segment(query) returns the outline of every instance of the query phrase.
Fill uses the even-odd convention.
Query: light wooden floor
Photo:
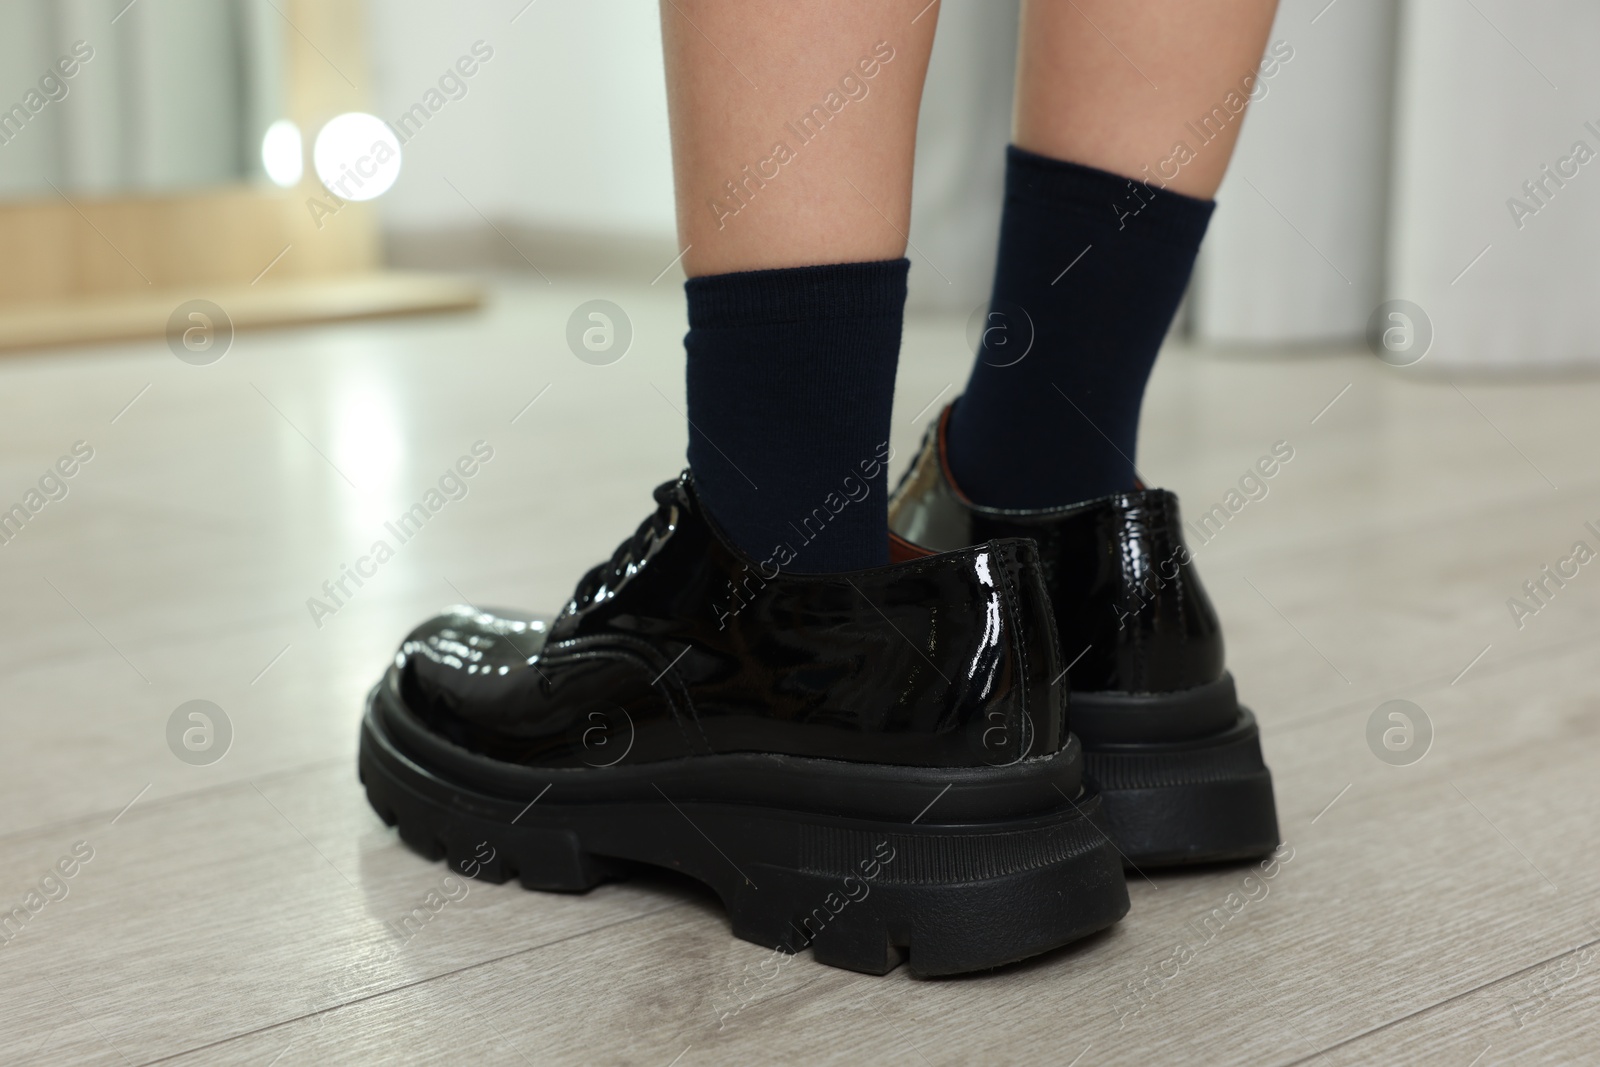
[[[1473,1065],[1592,1059],[1600,1043],[1600,860],[1595,847],[1600,774],[1600,563],[1587,566],[1518,630],[1506,601],[1600,523],[1600,380],[1448,384],[1353,353],[1272,358],[1169,351],[1147,404],[1141,468],[1199,514],[1281,439],[1295,457],[1197,556],[1226,624],[1233,672],[1261,720],[1291,856],[1263,897],[1230,914],[1245,868],[1132,878],[1129,918],[1087,944],[988,976],[938,981],[858,976],[735,941],[714,899],[664,876],[565,897],[472,883],[402,943],[391,925],[441,892],[446,869],[410,854],[367,808],[354,774],[361,696],[410,624],[451,601],[558,607],[580,573],[631,531],[682,459],[681,302],[675,286],[502,286],[485,314],[239,335],[226,359],[205,368],[179,362],[161,342],[0,360],[0,508],[8,507],[80,439],[94,456],[0,554],[0,911],[18,907],[74,846],[92,853],[0,950],[0,1062],[45,1064],[576,1063],[1159,1063],[1420,1062]],[[464,500],[450,504],[333,617],[314,627],[306,603],[478,439],[495,448]],[[958,390],[967,358],[961,320],[912,322],[900,379],[896,441],[902,463],[922,431],[918,410]],[[562,340],[568,312],[596,295],[624,305],[636,330],[630,354],[609,368],[580,363]],[[1382,763],[1365,741],[1368,715],[1394,697],[1422,707],[1436,732],[1431,752],[1410,767]],[[234,730],[225,759],[191,767],[167,748],[168,716],[192,698],[216,702]]]

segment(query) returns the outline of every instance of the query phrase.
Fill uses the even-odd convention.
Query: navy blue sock
[[[742,272],[690,279],[686,284],[690,330],[686,337],[689,435],[688,457],[700,497],[715,520],[739,547],[757,560],[796,573],[825,573],[880,566],[888,562],[886,490],[889,429],[909,262],[901,260]]]
[[[1031,508],[1069,504],[1132,488],[1137,478],[1133,466],[1141,401],[1151,368],[1184,291],[1214,204],[1089,167],[1051,159],[1011,146],[1008,150],[1005,202],[988,325],[964,394],[956,404],[947,429],[948,461],[956,484],[972,501],[989,506]]]

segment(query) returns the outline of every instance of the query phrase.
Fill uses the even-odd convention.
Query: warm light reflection
[[[350,112],[334,117],[318,132],[313,148],[313,163],[317,176],[328,190],[346,201],[369,201],[387,191],[397,179],[401,165],[400,144],[392,129],[381,119],[368,113]]]
[[[289,188],[299,183],[303,175],[303,146],[301,132],[295,123],[287,119],[280,119],[271,124],[264,135],[261,147],[261,156],[264,170],[269,179],[280,187]]]

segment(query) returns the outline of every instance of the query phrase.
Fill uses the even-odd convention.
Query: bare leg
[[[1014,130],[1015,144],[1030,151],[1130,177],[1144,177],[1144,168],[1178,192],[1205,200],[1220,186],[1244,115],[1231,111],[1230,102],[1242,109],[1253,86],[1276,8],[1274,0],[1024,0]],[[1193,159],[1158,172],[1181,141],[1193,150]],[[1202,127],[1202,120],[1220,106],[1230,120]]]
[[[690,250],[683,261],[689,276],[820,264],[893,260],[905,254],[917,115],[938,9],[922,10],[927,0],[862,3],[848,0],[663,0],[661,7],[680,239]]]

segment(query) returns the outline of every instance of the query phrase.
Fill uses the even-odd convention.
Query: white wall
[[[467,95],[444,105],[404,147],[401,177],[380,203],[386,225],[401,230],[483,226],[478,211],[492,220],[555,230],[671,236],[674,230],[670,156],[657,8],[655,0],[536,0],[512,22],[527,0],[384,0],[367,5],[374,103],[378,115],[392,122],[438,84],[439,76],[481,39],[494,54],[467,83]]]
[[[468,83],[467,96],[448,102],[405,147],[401,178],[379,202],[386,227],[399,232],[483,227],[479,211],[498,225],[675,240],[670,151],[657,0],[537,0],[512,22],[527,0],[460,0],[449,7],[422,0],[388,0],[367,5],[375,110],[392,124],[426,93],[446,68],[481,39],[495,54]],[[945,0],[919,130],[917,191],[912,220],[912,304],[968,310],[986,298],[995,249],[1013,77],[1017,0]]]
[[[1593,312],[1600,283],[1600,68],[1593,51],[1600,38],[1600,8],[1590,0],[1554,0],[1532,5],[1508,0],[1475,0],[1479,9],[1443,0],[1407,0],[1402,39],[1400,102],[1390,249],[1392,295],[1416,301],[1433,321],[1436,341],[1428,362],[1448,366],[1519,366],[1600,363],[1600,342]],[[1514,197],[1537,207],[1521,187],[1571,155],[1578,141],[1586,143],[1591,158],[1560,186],[1548,181],[1543,206],[1519,227],[1506,203]]]
[[[988,301],[996,252],[1004,185],[1004,153],[1010,137],[1019,0],[946,0],[939,9],[939,21],[919,119],[914,192],[908,255],[911,261],[908,303],[911,308],[969,312]]]
[[[1293,57],[1267,82],[1266,96],[1252,103],[1200,257],[1190,297],[1193,330],[1202,339],[1220,342],[1306,342],[1359,337],[1383,287],[1383,245],[1389,176],[1389,139],[1395,15],[1394,0],[1282,0],[1269,40],[1293,48]]]

